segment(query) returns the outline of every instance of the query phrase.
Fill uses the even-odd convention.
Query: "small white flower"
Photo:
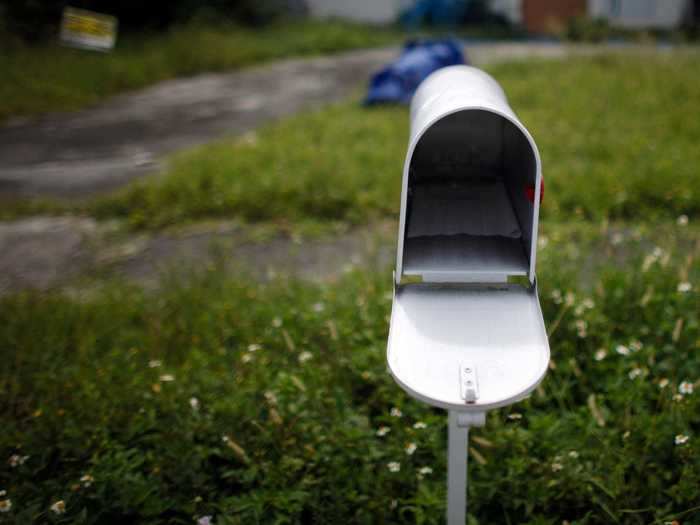
[[[672,399],[677,402],[681,402],[683,399],[683,395],[679,394],[674,394],[673,398]]]
[[[663,389],[667,387],[669,383],[669,380],[666,378],[662,378],[661,380],[660,378],[658,385],[660,389]]]
[[[252,343],[253,344],[249,344],[247,349],[249,353],[250,352],[253,353],[261,349],[261,345],[260,344]]]
[[[555,304],[560,304],[562,301],[562,295],[560,289],[556,289],[552,291],[551,296],[552,299]]]
[[[573,306],[575,303],[575,296],[573,292],[569,291],[565,294],[564,301],[565,305],[569,307]]]
[[[428,475],[433,473],[433,469],[431,467],[425,466],[426,467],[421,467],[418,471],[419,474],[424,475]]]
[[[575,450],[573,450],[568,453],[569,457],[573,459],[577,459],[579,457],[579,453]]]
[[[174,375],[170,374],[164,374],[159,377],[161,382],[173,382],[175,379]]]
[[[387,468],[388,468],[390,472],[399,472],[401,467],[400,463],[398,462],[390,462],[387,464]]]
[[[427,424],[421,421],[417,421],[413,426],[414,429],[418,430],[427,428]]]
[[[563,465],[561,463],[555,462],[554,464],[553,462],[551,466],[552,472],[557,472],[563,469]]]
[[[390,432],[390,428],[385,426],[381,426],[376,432],[376,435],[380,437],[382,437],[389,433]]]
[[[8,460],[8,464],[13,468],[23,465],[29,458],[29,455],[21,456],[17,454],[12,454]]]
[[[691,291],[692,290],[692,286],[690,282],[682,282],[678,284],[677,291],[680,293],[686,293]]]
[[[223,435],[222,438],[221,437],[223,443],[227,443],[231,440],[230,439],[227,435]]]
[[[642,266],[642,271],[646,272],[652,265],[658,261],[664,256],[664,252],[661,248],[657,246],[652,251],[652,252],[645,257]]]
[[[198,411],[200,406],[199,400],[195,397],[191,397],[189,400],[189,404],[193,411]]]
[[[579,338],[586,338],[587,334],[587,324],[585,320],[580,319],[575,322],[575,325],[577,330],[577,334]]]
[[[212,516],[206,515],[208,516],[203,516],[197,519],[197,525],[213,525]]]
[[[55,502],[50,506],[50,510],[55,514],[60,515],[65,513],[66,509],[65,503],[63,500],[59,500]]]
[[[399,418],[403,415],[400,409],[396,407],[393,407],[390,412],[391,417],[395,417]]]
[[[272,321],[272,325],[273,327],[278,328],[282,326],[282,321],[279,317],[275,317]]]
[[[630,344],[629,346],[632,351],[636,352],[642,349],[643,348],[643,344],[639,341],[637,340],[633,340]]]
[[[148,363],[149,368],[157,368],[161,366],[162,364],[163,363],[159,360],[150,360]]]
[[[621,355],[626,356],[630,354],[630,350],[627,346],[623,345],[618,345],[616,348],[616,352]]]
[[[12,503],[11,499],[7,498],[7,499],[0,500],[0,512],[4,513],[10,511],[12,507]]]
[[[93,476],[89,474],[83,474],[85,475],[81,476],[80,481],[82,484],[84,488],[88,488],[93,484],[94,480]]]
[[[598,349],[595,353],[593,358],[597,361],[602,361],[607,355],[607,354],[606,350],[602,349]]]
[[[266,391],[264,394],[265,399],[271,404],[277,404],[277,397],[275,393],[271,391]]]
[[[623,433],[622,438],[626,440],[630,435],[631,434],[629,430],[628,430]]]
[[[405,451],[408,456],[413,455],[417,448],[417,445],[414,443],[408,443],[405,448]]]
[[[319,313],[323,312],[325,310],[325,306],[323,303],[319,302],[313,305],[313,308],[314,312]]]
[[[633,380],[642,375],[642,370],[639,368],[634,368],[628,373],[628,377],[632,380]]]
[[[692,383],[688,381],[684,381],[682,382],[681,382],[678,388],[679,393],[683,395],[688,395],[693,393],[694,387],[693,383]]]
[[[590,298],[586,298],[581,303],[584,308],[589,309],[589,310],[594,308],[596,306],[595,305],[594,301]]]
[[[510,413],[507,417],[512,420],[518,420],[522,419],[522,414],[518,413]]]
[[[684,214],[681,214],[677,219],[677,224],[680,226],[687,226],[687,225],[689,221],[688,216]]]
[[[251,362],[253,359],[253,355],[249,354],[251,353],[247,353],[241,356],[241,360],[244,364],[247,363]]]
[[[676,435],[674,440],[675,444],[679,446],[687,443],[689,439],[689,435],[680,434]]]
[[[298,357],[299,362],[303,364],[304,363],[309,360],[313,357],[312,353],[307,351],[303,351]]]

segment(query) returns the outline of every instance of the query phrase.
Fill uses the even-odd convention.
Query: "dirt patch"
[[[131,235],[122,233],[111,224],[100,225],[89,219],[63,218],[34,218],[0,225],[0,271],[3,277],[0,281],[0,294],[29,289],[45,290],[67,286],[88,286],[96,281],[117,278],[151,288],[156,287],[164,275],[189,274],[217,265],[232,274],[263,281],[280,275],[318,281],[333,280],[353,266],[362,266],[374,271],[385,269],[393,262],[395,225],[389,221],[328,236],[300,239],[280,234],[264,240],[254,240],[247,229],[234,222],[217,222],[197,225],[174,232]]]
[[[90,264],[91,255],[85,240],[96,234],[97,226],[94,220],[81,218],[54,218],[38,217],[7,223],[0,223],[0,293],[28,288],[44,289],[78,275]]]

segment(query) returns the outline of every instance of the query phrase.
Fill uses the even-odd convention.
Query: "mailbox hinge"
[[[479,397],[479,392],[476,368],[472,364],[466,363],[462,363],[460,366],[460,386],[461,396],[467,404],[475,404]]]

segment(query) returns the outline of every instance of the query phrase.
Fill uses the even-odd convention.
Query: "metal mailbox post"
[[[389,369],[396,382],[414,398],[449,411],[448,454],[448,525],[462,525],[466,518],[466,479],[468,427],[484,425],[486,411],[515,403],[528,395],[544,377],[549,361],[549,345],[538,298],[535,272],[538,220],[542,179],[539,152],[530,134],[513,113],[498,82],[482,71],[468,66],[452,66],[438,70],[421,83],[412,101],[410,140],[403,173],[401,209],[394,291],[387,355]],[[526,285],[508,281],[518,275]]]

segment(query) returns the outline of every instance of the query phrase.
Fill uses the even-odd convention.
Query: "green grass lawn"
[[[385,349],[392,290],[390,269],[357,269],[328,284],[276,280],[265,284],[215,268],[187,278],[166,275],[158,290],[144,290],[118,281],[84,291],[16,294],[0,298],[0,412],[3,416],[0,453],[0,523],[189,524],[210,515],[214,524],[295,524],[324,523],[436,524],[444,522],[446,414],[409,398],[386,372]],[[525,402],[490,413],[485,427],[470,434],[470,524],[570,525],[700,523],[700,338],[699,122],[697,57],[610,57],[503,65],[491,68],[541,148],[547,185],[538,258],[538,283],[552,351],[551,367],[542,385]],[[87,205],[82,211],[106,218],[121,217],[137,228],[155,228],[213,217],[236,217],[263,226],[343,222],[357,225],[395,214],[408,124],[404,108],[364,109],[350,103],[286,120],[243,139],[227,140],[174,158],[167,173]]]
[[[21,294],[0,300],[0,342],[3,431],[0,435],[0,488],[13,505],[0,523],[195,523],[197,518],[211,515],[217,524],[286,523],[442,523],[445,492],[445,414],[411,399],[388,377],[384,358],[391,293],[391,274],[355,271],[334,284],[313,285],[281,281],[260,285],[231,281],[215,270],[194,279],[168,281],[156,295],[123,285],[110,286],[89,298],[77,299],[58,294]],[[691,233],[674,224],[665,235],[661,253],[631,230],[623,239],[601,244],[599,250],[625,249],[629,254],[624,268],[603,267],[588,288],[578,288],[577,270],[585,253],[571,232],[547,229],[539,270],[542,301],[554,359],[544,383],[531,398],[508,409],[489,412],[487,426],[472,433],[470,456],[470,523],[601,524],[697,523],[700,476],[700,312],[697,289],[700,253],[677,249],[675,239]],[[58,501],[65,503],[65,514],[57,515],[49,508]],[[390,461],[401,464],[398,473],[387,468]]]
[[[583,219],[656,219],[700,212],[700,147],[700,119],[691,118],[700,111],[700,91],[693,88],[700,83],[700,54],[670,57],[614,55],[594,58],[504,64],[487,68],[504,86],[513,107],[536,139],[542,155],[546,185],[545,217],[558,220]],[[408,116],[404,108],[360,108],[355,101],[287,119],[242,139],[226,140],[174,157],[163,176],[142,182],[88,206],[89,212],[101,217],[126,217],[133,226],[151,228],[203,218],[232,216],[251,221],[274,221],[291,222],[303,219],[364,223],[380,216],[396,216],[399,203],[400,179],[408,132]]]
[[[208,71],[217,71],[241,67],[283,57],[323,54],[358,48],[384,45],[399,41],[399,32],[333,21],[282,22],[262,29],[249,29],[237,26],[187,26],[173,29],[164,34],[123,37],[114,52],[107,54],[70,49],[53,44],[37,47],[12,46],[0,51],[0,67],[3,77],[0,87],[0,121],[14,116],[39,114],[49,111],[76,109],[96,102],[114,94],[146,86],[165,79]]]

